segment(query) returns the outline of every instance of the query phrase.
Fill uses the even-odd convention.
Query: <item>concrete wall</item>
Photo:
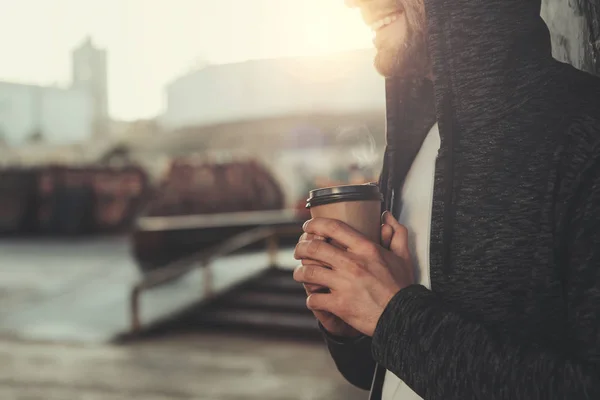
[[[191,126],[203,126],[230,121],[282,116],[290,114],[317,113],[342,113],[384,109],[384,81],[375,71],[372,64],[374,54],[372,50],[360,50],[327,57],[313,57],[261,60],[254,60],[241,63],[222,65],[210,65],[175,81],[167,87],[167,109],[161,119],[162,126],[169,131]]]
[[[544,0],[542,8],[542,16],[548,25],[552,35],[553,51],[554,57],[562,61],[567,62],[580,69],[600,75],[600,4],[595,0]]]
[[[0,133],[9,145],[22,145],[37,129],[43,136],[44,142],[52,144],[65,144],[84,140],[90,137],[92,132],[93,104],[89,95],[84,92],[75,90],[0,82]]]

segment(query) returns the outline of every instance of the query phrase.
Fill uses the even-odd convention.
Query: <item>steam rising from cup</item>
[[[379,157],[376,148],[376,142],[368,127],[364,124],[358,124],[339,127],[336,134],[336,141],[338,144],[350,147],[350,153],[353,160],[361,169],[371,169],[375,167]]]

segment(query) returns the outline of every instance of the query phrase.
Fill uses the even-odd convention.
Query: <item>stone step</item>
[[[304,296],[305,292],[301,284],[293,280],[292,273],[291,271],[278,271],[276,272],[270,272],[253,279],[245,285],[245,290],[260,292],[277,293],[287,293],[296,294]]]
[[[227,328],[236,330],[255,329],[268,331],[271,333],[293,333],[301,336],[310,335],[310,336],[319,334],[316,321],[314,317],[311,313],[295,314],[279,312],[252,310],[240,310],[223,309],[208,311],[198,314],[195,319],[196,325],[208,328]]]
[[[241,292],[235,292],[218,301],[214,306],[223,309],[227,309],[246,310],[251,309],[255,310],[276,311],[287,312],[296,314],[311,313],[306,307],[306,296],[304,292],[300,293],[257,292],[249,291],[243,291]]]

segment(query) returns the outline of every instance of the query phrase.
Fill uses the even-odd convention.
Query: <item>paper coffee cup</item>
[[[381,228],[380,216],[383,197],[376,185],[370,184],[340,186],[311,190],[306,206],[310,211],[312,218],[320,217],[340,220],[364,235],[370,240],[379,244]],[[330,289],[312,284],[305,284],[306,288],[311,292],[327,293]],[[345,247],[333,241],[327,239],[329,243],[340,248]]]
[[[379,190],[378,186],[371,184],[363,184],[359,185],[348,185],[317,189],[310,191],[306,206],[310,211],[313,218],[321,217],[339,220],[347,224],[364,235],[372,241],[378,244],[380,243],[381,223],[381,208],[383,197]]]

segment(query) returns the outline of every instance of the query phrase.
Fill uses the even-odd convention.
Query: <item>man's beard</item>
[[[406,38],[404,43],[398,43],[394,42],[385,44],[379,49],[375,61],[375,66],[379,73],[386,77],[423,77],[429,74],[431,68],[428,48],[427,43],[425,6],[423,0],[401,0],[404,7],[405,16],[407,27]]]
[[[385,77],[411,77],[420,78],[428,75],[430,68],[430,62],[428,49],[424,34],[413,38],[410,34],[406,43],[399,45],[403,48],[391,47],[387,47],[379,49],[375,58],[374,64],[379,73]]]

